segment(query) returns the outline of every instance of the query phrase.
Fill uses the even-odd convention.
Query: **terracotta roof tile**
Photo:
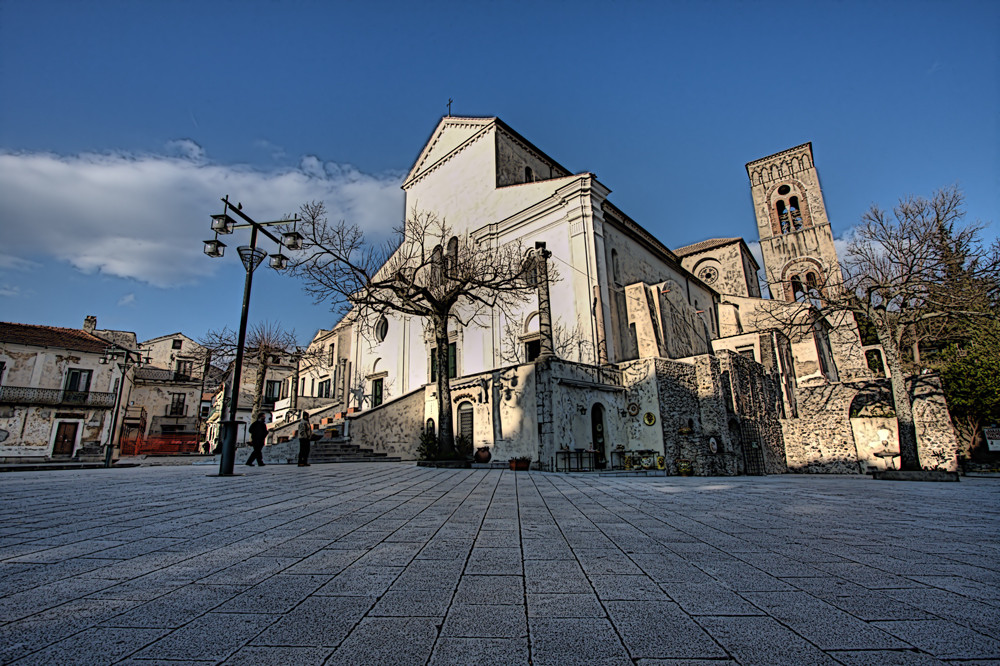
[[[741,241],[741,238],[737,237],[733,238],[726,238],[710,239],[679,248],[673,250],[674,254],[681,257],[737,242]]]
[[[103,353],[110,343],[96,336],[79,329],[74,329],[4,322],[0,322],[0,343],[18,344],[43,347],[61,348],[84,352]]]

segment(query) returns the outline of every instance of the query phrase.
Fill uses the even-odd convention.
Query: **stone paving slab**
[[[393,463],[307,467],[268,466],[231,478],[210,477],[203,467],[181,466],[5,474],[0,485],[0,664],[478,664],[767,665],[840,664],[849,666],[1000,663],[1000,515],[1000,481],[966,478],[961,484],[885,483],[862,477],[792,476],[730,478],[622,477],[429,468]]]

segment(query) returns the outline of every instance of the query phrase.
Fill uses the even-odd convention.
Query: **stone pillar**
[[[608,354],[605,325],[604,307],[601,295],[601,290],[599,285],[594,285],[593,290],[593,303],[597,324],[597,360],[599,365],[604,365],[608,364]]]
[[[534,257],[537,283],[538,299],[540,343],[540,350],[539,359],[545,359],[554,355],[554,347],[547,263],[547,259],[551,256],[551,252],[547,252],[545,242],[536,242]]]

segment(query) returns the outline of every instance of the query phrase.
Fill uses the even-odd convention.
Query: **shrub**
[[[435,460],[439,459],[439,442],[435,433],[426,430],[421,433],[420,440],[417,451],[420,460]]]

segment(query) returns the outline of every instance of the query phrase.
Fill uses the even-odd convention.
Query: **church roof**
[[[0,342],[32,346],[60,348],[93,353],[103,353],[110,343],[105,340],[82,330],[47,326],[0,322]]]
[[[742,242],[742,238],[736,237],[732,238],[724,238],[710,239],[672,250],[676,256],[682,257],[720,247],[733,243]]]

